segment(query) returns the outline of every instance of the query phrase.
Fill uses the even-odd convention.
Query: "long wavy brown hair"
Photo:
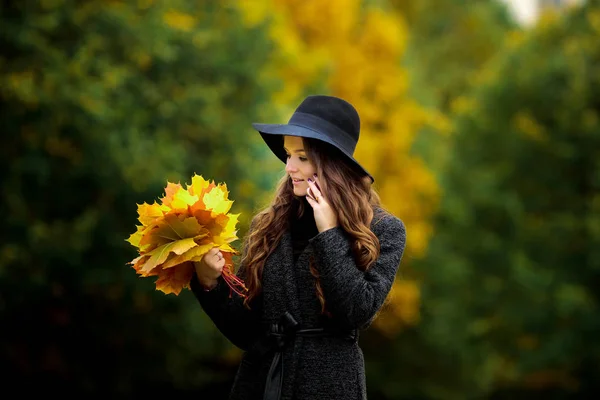
[[[337,214],[339,224],[349,236],[353,253],[357,267],[363,271],[368,270],[379,256],[380,245],[376,236],[369,228],[374,215],[373,206],[380,206],[380,197],[372,186],[371,179],[349,162],[339,150],[323,142],[303,137],[304,148],[309,160],[315,168],[318,176],[321,190]],[[291,178],[287,174],[280,180],[271,204],[257,214],[253,220],[250,232],[246,235],[244,243],[245,254],[240,263],[246,267],[245,282],[249,292],[244,304],[249,307],[250,302],[261,293],[261,280],[265,261],[278,245],[284,233],[295,218],[299,218],[304,213],[304,202],[294,194]],[[327,315],[326,301],[319,279],[318,271],[311,258],[310,269],[315,279],[315,290],[321,304],[321,311]]]

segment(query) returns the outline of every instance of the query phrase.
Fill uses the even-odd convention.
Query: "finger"
[[[320,192],[321,188],[320,185],[319,180],[316,174],[314,174],[312,179],[313,179],[314,182],[316,186],[319,190]]]
[[[202,257],[202,261],[207,262],[209,262],[214,259],[213,257],[215,252],[213,247],[213,249],[208,250]]]
[[[314,198],[317,199],[323,196],[321,192],[316,185],[312,179],[309,179],[308,182],[310,188]]]
[[[307,192],[306,196],[311,199],[314,200],[315,200],[314,196],[311,191],[311,189],[309,186],[307,189]]]
[[[313,195],[313,197],[321,196],[322,194],[320,190],[316,184],[314,180],[315,179],[310,178],[306,181],[308,181],[309,188],[310,188]]]
[[[307,195],[306,198],[307,201],[311,207],[315,208],[318,204],[318,202],[314,199],[311,197]]]
[[[314,208],[319,204],[315,197],[314,196],[312,191],[310,187],[307,190],[307,194],[306,198],[310,205]]]
[[[207,252],[211,255],[215,255],[218,254],[219,250],[219,248],[218,247],[214,247],[212,248]]]
[[[222,259],[218,259],[217,257],[211,257],[209,261],[206,262],[213,268],[213,269],[218,271],[221,268],[219,267],[222,261]]]

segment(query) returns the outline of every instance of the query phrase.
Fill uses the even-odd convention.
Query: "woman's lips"
[[[304,181],[305,180],[292,180],[293,184],[296,185],[297,185]]]

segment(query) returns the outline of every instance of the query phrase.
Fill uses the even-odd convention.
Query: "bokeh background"
[[[139,278],[127,263],[137,255],[126,240],[137,224],[136,204],[158,200],[167,181],[188,183],[194,172],[228,185],[243,236],[253,213],[266,204],[283,167],[252,129],[251,122],[286,122],[305,94],[336,94],[354,103],[362,117],[362,131],[356,157],[374,175],[385,207],[406,222],[409,243],[389,301],[375,324],[362,335],[370,399],[588,399],[600,394],[600,6],[597,1],[391,0],[84,0],[0,1],[0,171],[2,191],[0,202],[0,379],[4,391],[15,386],[19,392],[120,398],[152,395],[226,399],[241,354],[216,331],[188,290],[177,296],[156,291],[152,278]]]

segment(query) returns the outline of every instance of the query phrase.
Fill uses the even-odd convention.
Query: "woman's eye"
[[[307,157],[305,157],[299,156],[298,159],[303,162],[304,162],[308,161]],[[288,160],[291,156],[291,155],[286,153],[286,157]]]

